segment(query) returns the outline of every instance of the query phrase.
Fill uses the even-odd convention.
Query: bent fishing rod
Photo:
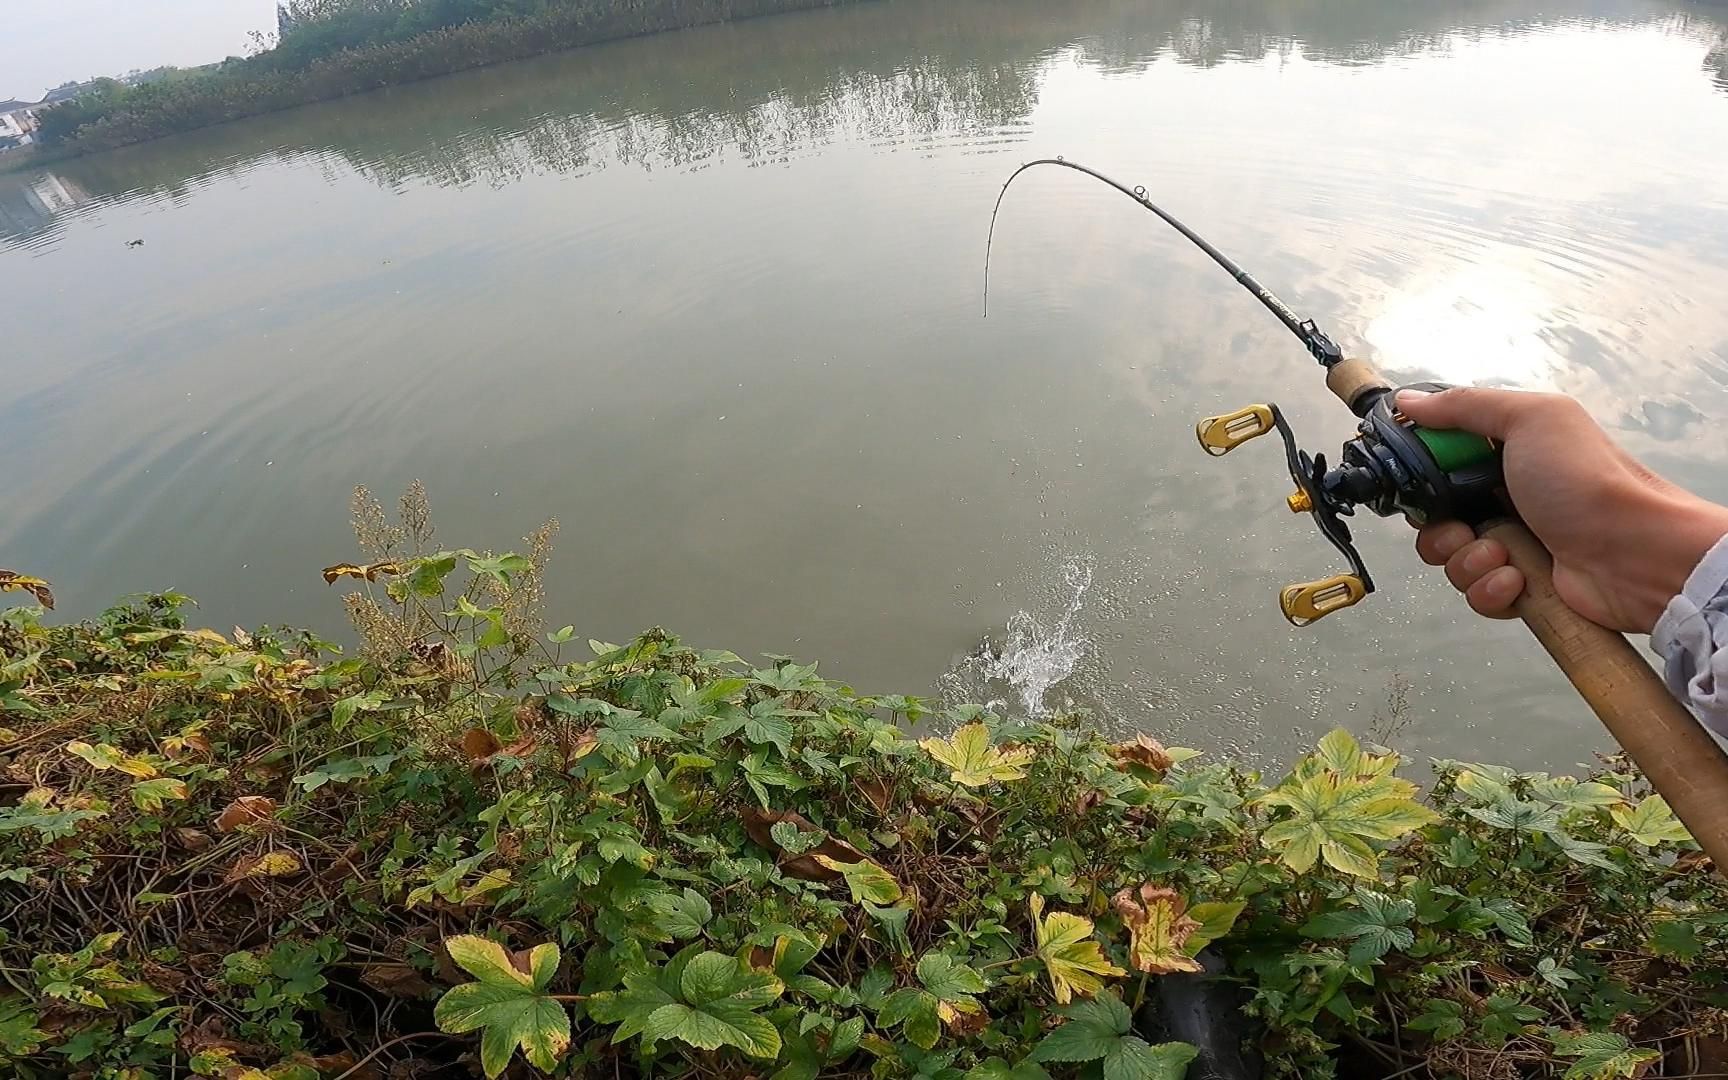
[[[1374,591],[1373,581],[1344,521],[1362,507],[1381,518],[1399,514],[1415,525],[1458,519],[1502,544],[1527,583],[1513,608],[1587,704],[1688,829],[1720,872],[1728,873],[1728,756],[1674,697],[1624,636],[1589,620],[1567,606],[1554,588],[1552,555],[1518,518],[1504,486],[1499,445],[1477,434],[1417,426],[1395,408],[1397,389],[1443,390],[1447,384],[1423,382],[1396,388],[1366,361],[1345,357],[1338,345],[1311,320],[1301,317],[1244,269],[1146,194],[1092,168],[1058,157],[1029,161],[1007,177],[992,212],[985,259],[984,302],[988,312],[989,266],[997,217],[1010,185],[1030,168],[1053,165],[1079,172],[1118,190],[1176,230],[1225,270],[1296,336],[1325,372],[1326,387],[1357,417],[1356,434],[1342,445],[1337,464],[1329,467],[1325,454],[1304,452],[1277,404],[1264,402],[1200,420],[1195,431],[1205,452],[1220,457],[1251,439],[1276,431],[1283,442],[1285,466],[1296,488],[1285,500],[1290,512],[1308,514],[1326,540],[1342,554],[1351,570],[1315,581],[1287,586],[1279,594],[1280,610],[1299,628],[1357,603]]]

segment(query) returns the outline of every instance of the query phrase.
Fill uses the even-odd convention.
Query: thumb
[[[1457,387],[1438,392],[1415,390],[1399,390],[1396,399],[1397,408],[1418,425],[1431,428],[1458,429],[1496,439],[1505,439],[1521,415],[1538,403],[1540,395],[1525,392],[1474,387]]]

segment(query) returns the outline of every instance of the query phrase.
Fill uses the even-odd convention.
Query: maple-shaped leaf
[[[1303,760],[1287,779],[1259,800],[1261,805],[1289,810],[1289,814],[1264,830],[1261,842],[1279,853],[1282,861],[1298,872],[1308,872],[1320,858],[1335,869],[1365,878],[1378,874],[1378,854],[1368,841],[1392,841],[1439,819],[1435,812],[1415,801],[1416,785],[1391,775],[1397,756],[1366,754],[1348,733],[1339,728],[1321,740],[1319,751]]]
[[[953,782],[970,787],[980,787],[996,782],[1021,779],[1027,776],[1025,766],[1033,760],[1034,752],[1026,747],[997,748],[992,746],[988,728],[981,721],[959,727],[948,739],[928,738],[921,740],[919,745],[933,758],[950,769]]]
[[[896,990],[883,1001],[877,1016],[877,1026],[884,1029],[900,1027],[910,1042],[926,1051],[933,1048],[940,1037],[942,1026],[946,1025],[957,1034],[974,1034],[988,1022],[988,1017],[975,995],[983,993],[986,988],[982,975],[976,970],[944,953],[930,951],[919,960],[916,969],[922,988],[910,987]]]
[[[1185,914],[1186,902],[1172,889],[1158,887],[1147,881],[1138,888],[1125,887],[1112,897],[1112,905],[1130,931],[1130,963],[1137,970],[1151,974],[1202,971],[1201,965],[1188,955],[1185,946],[1190,936],[1200,928],[1200,923]]]
[[[1103,987],[1103,978],[1124,975],[1126,971],[1110,962],[1093,936],[1094,925],[1090,919],[1064,912],[1053,912],[1045,918],[1043,897],[1034,893],[1029,899],[1037,956],[1046,968],[1056,1000],[1065,1005],[1076,996],[1089,997]]]
[[[779,1056],[783,1041],[773,1023],[756,1011],[780,997],[785,985],[774,975],[752,970],[736,957],[716,952],[685,950],[657,972],[631,972],[624,977],[625,990],[594,994],[587,1007],[591,1017],[603,1023],[618,1023],[611,1039],[615,1044],[639,1033],[645,1042],[674,1039],[708,1051],[731,1045],[754,1057],[770,1061]]]
[[[1642,1076],[1649,1064],[1660,1059],[1662,1054],[1654,1050],[1634,1048],[1628,1039],[1618,1034],[1603,1032],[1568,1033],[1550,1029],[1555,1056],[1574,1059],[1564,1074],[1565,1080],[1605,1080]]]
[[[1104,1080],[1182,1080],[1198,1051],[1193,1045],[1177,1042],[1151,1045],[1131,1033],[1131,1013],[1115,994],[1105,993],[1090,1001],[1077,1001],[1059,1011],[1066,1021],[1044,1037],[1031,1055],[1031,1061],[1078,1062],[1101,1061]]]
[[[1416,904],[1411,900],[1393,897],[1367,889],[1357,889],[1354,893],[1356,908],[1342,908],[1318,914],[1299,929],[1302,934],[1313,937],[1346,939],[1353,942],[1348,955],[1349,963],[1362,966],[1371,964],[1393,949],[1407,949],[1414,943],[1414,933],[1407,925],[1416,914]]]
[[[1662,795],[1652,795],[1643,799],[1635,807],[1614,806],[1609,809],[1613,820],[1639,844],[1653,848],[1664,842],[1684,842],[1693,839],[1687,829],[1675,816]]]
[[[471,934],[446,938],[444,944],[451,959],[478,981],[453,987],[441,997],[434,1008],[434,1020],[440,1030],[455,1034],[482,1030],[480,1061],[487,1078],[497,1077],[505,1068],[518,1046],[530,1063],[542,1071],[551,1071],[570,1044],[570,1021],[565,1008],[545,991],[557,972],[561,957],[557,944],[540,944],[527,953],[525,972],[498,943]]]

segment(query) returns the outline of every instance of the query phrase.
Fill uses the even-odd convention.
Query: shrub
[[[757,666],[654,630],[620,647],[536,626],[551,526],[531,536],[527,556],[437,549],[417,491],[395,525],[365,496],[355,514],[368,561],[328,567],[364,640],[357,656],[305,632],[191,629],[180,595],[139,596],[86,623],[50,626],[41,607],[12,608],[0,623],[0,761],[6,769],[0,811],[0,1064],[17,1076],[277,1078],[416,1076],[466,1060],[482,1071],[607,1076],[1182,1077],[1195,1050],[1162,1034],[1144,1004],[1160,980],[1222,964],[1274,1076],[1601,1077],[1705,1073],[1728,1016],[1728,893],[1662,802],[1616,759],[1582,780],[1442,761],[1426,794],[1395,773],[1399,758],[1336,730],[1278,780],[1143,736],[1113,744],[1078,717],[1036,723],[904,696],[863,696],[782,655]],[[0,579],[51,603],[41,581]]]

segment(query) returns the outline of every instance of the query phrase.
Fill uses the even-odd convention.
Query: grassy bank
[[[352,656],[303,631],[192,629],[183,596],[140,596],[86,623],[54,626],[40,606],[11,609],[0,621],[0,976],[0,1071],[28,1078],[213,1076],[232,1080],[501,1075],[750,1077],[1182,1078],[1197,1051],[1162,1028],[1153,1001],[1205,961],[1240,995],[1242,1025],[1276,1077],[1696,1077],[1720,1070],[1728,1023],[1728,895],[1662,802],[1618,761],[1578,780],[1442,761],[1426,794],[1397,774],[1398,757],[1335,731],[1279,778],[1142,737],[1112,744],[1076,717],[1034,724],[900,696],[862,696],[783,656],[752,663],[653,631],[619,647],[541,626],[540,587],[555,529],[542,527],[519,556],[444,550],[433,540],[422,493],[410,491],[396,523],[362,492],[354,509],[364,560],[325,569],[363,642]]]
[[[30,164],[119,147],[207,126],[491,64],[586,45],[729,20],[829,6],[849,0],[558,0],[541,5],[495,5],[490,16],[406,34],[412,23],[345,17],[397,6],[377,1],[323,4],[334,12],[285,33],[274,49],[192,73],[131,87],[112,82],[41,114],[44,155]],[[437,5],[415,5],[407,10],[431,9]],[[534,14],[509,14],[524,8]]]

